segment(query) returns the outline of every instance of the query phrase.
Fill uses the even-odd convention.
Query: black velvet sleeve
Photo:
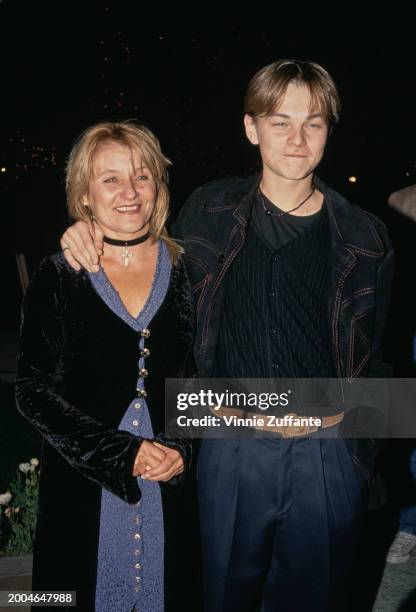
[[[128,503],[136,503],[141,495],[136,478],[132,477],[133,464],[141,443],[142,439],[125,431],[114,429],[92,418],[66,401],[57,391],[61,381],[64,362],[65,327],[63,316],[63,297],[60,288],[60,278],[52,258],[47,258],[39,266],[28,289],[23,303],[20,341],[17,370],[16,391],[17,406],[22,415],[31,421],[44,437],[65,459],[70,465],[84,476],[110,491]]]

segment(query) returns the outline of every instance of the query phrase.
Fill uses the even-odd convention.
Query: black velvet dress
[[[138,337],[135,331],[113,313],[95,291],[86,272],[74,272],[61,254],[45,259],[36,272],[24,299],[16,391],[19,410],[43,435],[38,522],[34,556],[33,590],[77,591],[77,609],[85,612],[94,611],[101,496],[103,487],[129,504],[138,503],[141,494],[137,481],[131,474],[141,439],[134,434],[117,429],[126,409],[137,394]],[[146,361],[148,376],[145,380],[146,400],[156,439],[179,450],[185,459],[185,474],[161,485],[165,539],[165,610],[199,610],[196,508],[190,445],[188,440],[169,440],[164,437],[164,379],[194,375],[192,347],[194,325],[194,311],[183,263],[179,262],[172,270],[165,299],[149,325],[150,336],[145,341],[150,354]]]

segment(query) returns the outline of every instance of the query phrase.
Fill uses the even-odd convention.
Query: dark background
[[[0,194],[4,225],[2,230],[3,293],[0,329],[15,329],[18,325],[21,294],[14,257],[15,250],[25,253],[31,271],[43,255],[59,250],[59,236],[67,224],[63,178],[65,161],[75,137],[86,127],[100,120],[137,118],[146,123],[159,137],[165,152],[173,162],[171,180],[173,217],[193,188],[208,180],[234,174],[245,175],[258,168],[256,152],[246,141],[242,128],[242,99],[246,83],[259,67],[283,56],[322,62],[336,80],[344,103],[341,121],[332,138],[319,174],[337,190],[388,222],[395,241],[404,242],[415,228],[387,209],[386,199],[391,192],[416,182],[415,115],[416,110],[414,21],[411,2],[398,2],[364,15],[362,6],[353,4],[327,9],[311,6],[283,10],[252,6],[249,12],[226,17],[220,5],[191,14],[178,6],[170,10],[159,4],[152,9],[137,2],[38,3],[0,0],[1,82],[1,124],[0,163]],[[347,180],[352,175],[359,179],[353,184]]]
[[[333,134],[319,173],[330,185],[356,203],[381,217],[388,225],[396,251],[396,278],[393,290],[393,304],[386,339],[387,356],[400,376],[415,375],[411,365],[411,343],[415,328],[415,224],[387,207],[388,194],[416,182],[415,77],[416,70],[414,2],[377,3],[277,4],[275,9],[258,2],[245,12],[233,5],[234,16],[226,16],[227,5],[199,4],[192,9],[173,4],[171,9],[160,3],[150,7],[136,1],[72,2],[45,2],[0,0],[0,151],[1,261],[0,338],[10,343],[10,357],[14,359],[21,295],[14,253],[24,252],[31,272],[42,256],[59,250],[59,237],[68,223],[63,182],[65,161],[75,137],[85,128],[98,121],[137,118],[154,130],[171,161],[172,218],[195,186],[226,175],[247,175],[258,168],[256,152],[246,141],[242,127],[242,97],[249,79],[259,68],[279,58],[288,57],[321,62],[336,79],[343,101],[342,121]],[[0,492],[6,488],[19,463],[39,454],[39,437],[15,410],[12,385],[0,383]],[[371,513],[358,569],[362,609],[370,610],[384,567],[385,554],[396,529],[388,511],[386,515]],[[398,484],[408,493],[398,474],[407,475],[408,456],[392,462],[391,458],[409,451],[398,440],[385,461],[390,491]],[[416,608],[414,595],[402,611]],[[401,493],[392,493],[398,508]],[[349,176],[357,176],[357,183],[348,182]]]

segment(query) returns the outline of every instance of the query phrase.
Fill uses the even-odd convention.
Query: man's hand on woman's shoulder
[[[96,224],[83,221],[78,221],[67,229],[63,235],[60,242],[65,257],[68,262],[77,272],[83,268],[90,272],[97,272],[99,268],[99,259],[103,252],[103,233]]]

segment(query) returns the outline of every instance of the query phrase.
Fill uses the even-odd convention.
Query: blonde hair
[[[320,65],[312,62],[283,59],[266,66],[256,73],[249,83],[245,94],[244,105],[245,112],[253,117],[271,114],[280,106],[286,93],[289,83],[305,83],[309,89],[311,98],[311,109],[319,109],[328,125],[338,122],[341,108],[341,103],[335,82],[327,71]]]
[[[173,262],[176,262],[183,250],[174,240],[169,237],[165,226],[169,213],[168,166],[172,163],[163,154],[158,139],[147,127],[133,121],[127,121],[119,123],[101,122],[88,128],[78,138],[70,153],[66,168],[66,189],[68,210],[72,219],[91,222],[91,211],[84,203],[84,197],[88,193],[89,183],[92,176],[94,155],[99,145],[109,141],[119,143],[139,153],[142,160],[149,170],[155,182],[156,188],[156,202],[149,223],[149,231],[156,241],[160,238],[166,242]]]

